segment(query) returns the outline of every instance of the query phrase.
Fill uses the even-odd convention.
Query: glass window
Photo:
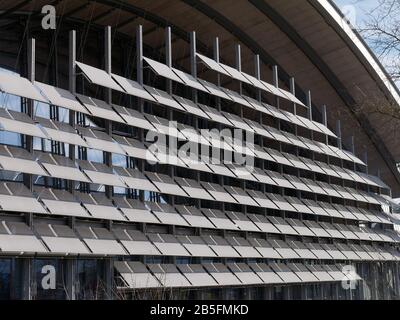
[[[102,295],[103,290],[102,289],[99,273],[101,272],[101,267],[100,262],[94,259],[83,259],[81,260],[77,260],[76,277],[76,299],[81,300],[92,300],[99,299]]]
[[[0,259],[0,300],[7,300],[11,298],[10,295],[11,274],[11,259]]]
[[[65,260],[57,259],[33,259],[33,283],[32,292],[33,300],[59,300],[66,299],[66,293]],[[54,277],[54,282],[52,282],[52,277]]]

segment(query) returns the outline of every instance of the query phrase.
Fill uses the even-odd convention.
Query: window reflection
[[[7,300],[11,298],[10,286],[11,284],[11,259],[0,259],[0,300]]]
[[[32,291],[34,300],[57,300],[66,299],[66,279],[65,274],[66,268],[66,264],[65,260],[57,259],[35,259],[33,262],[33,286]],[[45,266],[49,266],[54,267],[55,273],[55,289],[49,289],[45,288],[42,282],[45,276],[52,276],[48,271],[43,273],[42,271],[46,270]]]
[[[101,262],[97,260],[91,259],[83,259],[77,261],[76,280],[76,298],[82,300],[90,300],[101,299],[104,291],[103,288],[100,275],[102,269]]]

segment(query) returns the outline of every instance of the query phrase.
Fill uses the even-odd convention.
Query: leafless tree
[[[366,13],[366,17],[362,23],[362,25],[359,30],[360,32],[377,55],[380,60],[386,68],[389,74],[395,82],[400,80],[400,0],[377,0],[378,4],[371,11]]]
[[[390,78],[400,86],[400,0],[376,0],[376,5],[371,8],[368,12],[365,12],[363,20],[358,22],[357,29],[385,68],[388,73]],[[358,92],[355,96],[356,104],[354,107],[356,112],[368,116],[377,116],[384,121],[386,127],[397,130],[400,124],[400,108],[397,101],[394,101],[378,92],[365,91],[365,89],[359,88]],[[352,4],[356,5],[364,0],[353,0]]]

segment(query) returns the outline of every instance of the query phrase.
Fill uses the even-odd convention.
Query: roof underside
[[[281,86],[287,86],[289,75],[296,78],[298,96],[302,97],[301,89],[305,90],[311,89],[314,106],[326,104],[328,108],[328,122],[331,129],[335,127],[336,120],[340,119],[344,144],[348,143],[350,137],[354,136],[356,154],[360,157],[367,151],[370,170],[374,175],[379,170],[384,181],[391,186],[395,195],[400,192],[400,179],[396,166],[400,159],[400,149],[397,143],[397,121],[382,115],[360,113],[354,112],[355,102],[361,99],[386,99],[391,97],[387,85],[348,36],[321,4],[319,0],[298,1],[286,0],[252,0],[246,1],[214,0],[160,0],[156,1],[140,0],[108,0],[84,1],[77,0],[33,1],[2,1],[0,8],[1,37],[16,23],[21,23],[20,17],[31,13],[29,20],[41,19],[41,7],[46,4],[53,4],[63,21],[83,21],[82,31],[92,27],[111,25],[115,31],[133,39],[137,25],[143,25],[144,42],[148,46],[156,49],[162,53],[164,44],[164,26],[171,26],[173,34],[173,59],[189,69],[189,53],[188,48],[189,32],[196,30],[198,42],[198,50],[211,56],[214,38],[219,36],[221,60],[230,65],[235,65],[235,44],[240,43],[242,47],[242,70],[253,75],[254,65],[254,53],[258,53],[263,63],[261,73],[263,79],[272,82],[271,66],[277,64],[280,68]],[[1,55],[8,49],[2,49]]]

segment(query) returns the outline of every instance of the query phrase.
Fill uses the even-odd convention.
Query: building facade
[[[397,220],[392,213],[392,196],[400,191],[397,164],[398,145],[391,129],[382,125],[387,119],[355,111],[361,98],[380,101],[398,101],[398,91],[388,79],[382,67],[329,1],[277,1],[273,0],[209,1],[186,0],[178,1],[25,1],[0,3],[0,174],[0,299],[398,299],[400,292]]]

